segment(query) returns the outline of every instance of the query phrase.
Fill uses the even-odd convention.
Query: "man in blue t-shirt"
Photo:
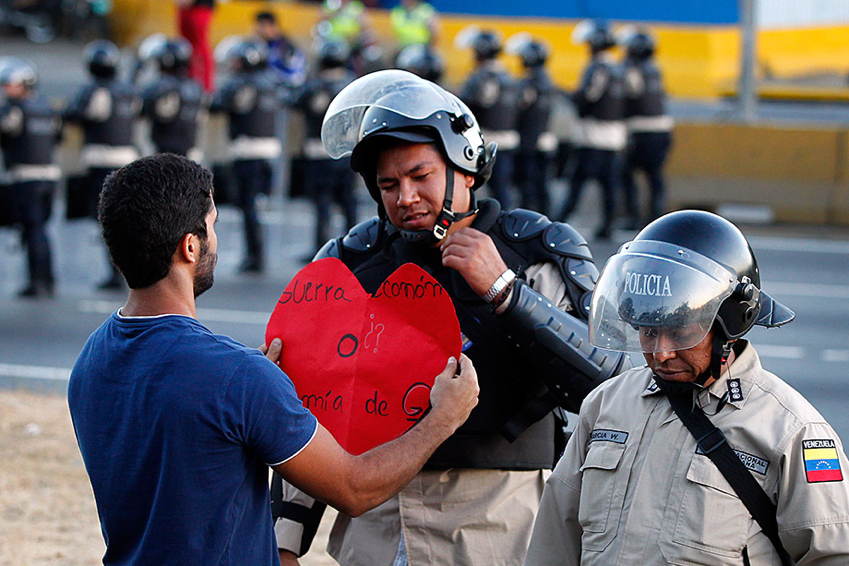
[[[130,286],[128,301],[90,336],[73,368],[67,397],[78,442],[92,484],[106,547],[103,564],[278,565],[268,494],[268,466],[302,489],[351,515],[358,515],[392,496],[416,474],[436,447],[463,423],[478,399],[475,370],[464,356],[459,363],[460,375],[454,380],[458,362],[450,360],[431,392],[432,411],[404,436],[356,457],[347,453],[301,404],[289,379],[276,365],[282,346],[278,339],[260,352],[209,331],[195,319],[195,298],[212,286],[217,253],[211,173],[190,160],[168,153],[140,159],[113,173],[104,184],[98,209],[103,235],[112,258]]]

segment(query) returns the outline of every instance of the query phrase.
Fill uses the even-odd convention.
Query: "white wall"
[[[837,24],[849,24],[849,0],[754,0],[757,5],[756,9],[757,21],[760,28],[800,27]]]

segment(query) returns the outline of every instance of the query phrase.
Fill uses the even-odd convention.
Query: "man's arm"
[[[565,452],[546,483],[534,525],[524,566],[579,566],[581,557],[581,541],[582,531],[578,518],[582,480],[580,468],[585,458],[586,435],[587,427],[582,417],[579,422],[567,445]]]
[[[346,514],[355,517],[385,501],[395,494],[415,476],[436,448],[464,422],[477,402],[478,388],[475,370],[467,356],[460,356],[460,374],[456,377],[457,362],[451,359],[441,374],[437,376],[431,391],[431,410],[415,427],[400,437],[357,456],[347,453],[324,427],[319,424],[315,437],[299,454],[274,469],[293,485],[316,498],[326,502]]]

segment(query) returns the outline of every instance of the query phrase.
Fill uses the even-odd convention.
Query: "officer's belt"
[[[20,164],[10,168],[7,176],[9,181],[14,183],[18,182],[37,181],[57,181],[61,176],[61,171],[58,165],[54,164]]]
[[[672,117],[668,115],[660,115],[658,116],[634,116],[626,120],[628,130],[631,132],[666,132],[671,131],[674,125],[674,121]]]
[[[232,159],[273,159],[279,157],[282,150],[282,146],[280,140],[274,137],[257,137],[239,136],[232,141],[229,148]]]
[[[80,157],[83,164],[87,167],[120,168],[139,158],[139,154],[135,147],[131,146],[114,146],[103,144],[86,144],[82,149]]]
[[[519,133],[514,130],[485,130],[482,131],[484,140],[488,143],[495,142],[498,146],[499,150],[511,150],[519,146],[520,138]]]

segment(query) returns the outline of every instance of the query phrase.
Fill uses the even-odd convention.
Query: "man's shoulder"
[[[330,240],[319,250],[314,259],[320,259],[328,257],[342,258],[346,253],[363,254],[372,253],[382,245],[390,230],[386,222],[375,216],[370,219],[360,223],[350,229],[344,236]]]
[[[759,366],[749,377],[753,381],[749,396],[755,395],[763,398],[759,400],[749,399],[762,405],[768,403],[772,406],[774,411],[784,413],[783,421],[790,428],[802,426],[808,424],[826,422],[821,414],[803,395],[787,382],[775,374]],[[750,346],[756,351],[756,346]]]

